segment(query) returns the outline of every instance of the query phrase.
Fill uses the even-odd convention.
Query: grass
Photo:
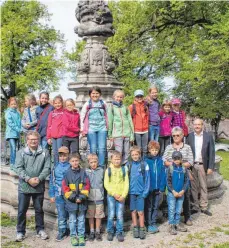
[[[229,140],[225,139],[219,139],[219,141],[217,143],[229,144]]]
[[[215,153],[220,156],[221,158],[222,156],[222,161],[220,163],[220,172],[223,176],[224,179],[229,180],[229,152],[222,151],[219,151]]]
[[[28,248],[29,246],[21,242],[9,241],[8,242],[2,243],[1,246],[3,248]]]
[[[228,248],[229,246],[229,242],[224,242],[226,243],[217,244],[212,246],[211,248]]]

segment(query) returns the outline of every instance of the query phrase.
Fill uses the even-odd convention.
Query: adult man
[[[190,133],[187,139],[187,144],[190,145],[194,155],[194,165],[192,169],[192,173],[193,179],[191,182],[191,190],[194,202],[192,212],[194,213],[198,212],[200,207],[202,213],[203,213],[211,217],[212,213],[208,211],[208,205],[207,182],[207,175],[212,174],[214,168],[215,158],[215,150],[213,137],[203,130],[203,120],[197,118],[194,122],[194,132]],[[199,192],[200,190],[200,203],[198,198]]]
[[[183,161],[182,165],[186,168],[190,168],[193,164],[193,154],[190,146],[186,144],[184,144],[183,139],[184,136],[183,129],[179,127],[174,127],[172,130],[172,135],[174,142],[173,144],[167,146],[164,153],[163,158],[164,163],[167,167],[172,165],[172,155],[174,151],[180,151],[182,155],[182,159]],[[190,189],[187,189],[184,196],[183,208],[184,216],[184,220],[185,224],[189,226],[193,225],[191,219],[190,220],[191,215],[190,208]]]
[[[27,143],[27,147],[22,149],[18,151],[16,158],[16,165],[17,173],[19,177],[18,204],[17,231],[16,241],[20,242],[25,238],[26,226],[26,213],[29,207],[30,201],[31,196],[32,198],[35,211],[35,216],[36,228],[37,236],[44,240],[48,238],[48,236],[44,230],[44,218],[43,205],[45,186],[45,179],[50,173],[51,162],[49,153],[47,150],[43,150],[39,145],[40,139],[40,135],[35,131],[29,131],[26,137]]]

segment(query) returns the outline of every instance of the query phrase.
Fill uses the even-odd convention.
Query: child
[[[119,151],[122,155],[123,153],[122,161],[122,165],[126,164],[129,156],[130,142],[132,143],[134,140],[134,129],[132,120],[129,109],[125,106],[123,104],[123,100],[125,96],[124,92],[121,90],[116,90],[113,95],[114,102],[113,100],[111,107],[108,108],[108,124],[109,122],[108,129],[108,137],[114,141],[114,146],[116,151]]]
[[[8,101],[8,107],[5,111],[6,128],[5,137],[8,142],[9,140],[10,148],[10,168],[11,170],[15,170],[15,166],[16,152],[16,148],[20,137],[21,125],[21,120],[20,115],[17,109],[18,105],[17,106],[17,101],[15,97],[10,97]]]
[[[26,133],[30,130],[35,130],[36,128],[37,122],[36,111],[37,105],[35,96],[33,94],[29,94],[25,96],[25,104],[26,108],[24,110],[23,116],[21,121],[22,129],[26,137]]]
[[[135,146],[133,146],[130,150],[131,160],[132,160],[129,164],[130,186],[129,195],[130,193],[130,208],[132,217],[133,229],[133,234],[134,238],[136,238],[145,239],[145,235],[144,214],[144,203],[145,199],[147,196],[149,191],[150,183],[149,167],[145,162],[141,160],[141,151],[139,147]],[[138,225],[137,216],[139,216],[139,220],[140,228],[138,228]]]
[[[123,216],[125,201],[125,199],[128,193],[129,187],[129,183],[128,170],[126,166],[121,166],[121,162],[122,156],[118,151],[114,151],[111,156],[111,160],[110,167],[107,168],[105,172],[104,186],[107,191],[108,212],[107,229],[108,234],[107,239],[109,241],[113,241],[114,233],[114,220],[115,214],[117,219],[116,222],[116,232],[117,238],[119,242],[124,242],[123,227]]]
[[[66,172],[70,167],[70,165],[68,161],[69,151],[67,147],[61,146],[58,151],[59,157],[59,161],[54,167],[51,173],[49,183],[49,191],[50,203],[54,203],[55,201],[58,215],[58,234],[56,238],[56,241],[60,241],[64,239],[64,238],[68,236],[67,226],[67,222],[68,216],[67,212],[65,209],[65,203],[61,188],[62,186],[62,181],[66,173]]]
[[[73,99],[70,98],[65,101],[65,105],[66,109],[64,111],[62,123],[63,123],[63,145],[67,147],[70,151],[71,155],[73,153],[75,153],[79,154],[79,143],[80,123],[80,116],[78,112],[75,108],[75,103]]]
[[[147,154],[148,135],[149,123],[149,114],[147,105],[144,102],[144,92],[141,90],[136,90],[134,93],[135,99],[133,104],[129,106],[129,109],[132,117],[134,128],[135,136],[135,140],[137,145],[141,150],[144,156]]]
[[[63,112],[64,114],[63,107],[63,99],[61,95],[57,95],[53,100],[54,110],[50,112],[48,117],[47,134],[47,141],[49,145],[53,145],[52,146],[54,157],[54,164],[55,166],[58,162],[58,149],[62,146],[63,128],[62,122],[63,118]]]
[[[185,122],[186,118],[186,115],[184,111],[180,109],[181,105],[181,101],[178,99],[176,98],[172,100],[172,109],[173,107],[172,115],[172,119],[171,124],[172,122],[172,128],[178,126],[182,128],[184,133],[184,137],[187,137],[188,135],[188,128]]]
[[[188,187],[189,182],[188,178],[187,169],[184,168],[186,167],[182,167],[182,156],[181,152],[175,150],[172,154],[173,165],[170,166],[167,171],[167,180],[168,193],[167,198],[168,206],[168,210],[169,226],[170,224],[169,230],[170,234],[175,235],[177,234],[177,231],[186,232],[187,230],[180,222],[180,216],[184,199],[184,194]]]
[[[86,216],[86,218],[89,218],[90,233],[89,237],[89,241],[94,241],[95,237],[97,241],[102,241],[102,237],[100,231],[101,224],[101,220],[105,217],[104,210],[104,206],[103,202],[104,198],[104,191],[103,182],[104,172],[103,168],[99,167],[98,166],[98,158],[96,154],[89,154],[87,158],[90,166],[90,168],[86,170],[86,174],[89,179],[90,183],[90,192],[88,198],[88,208]],[[96,223],[96,231],[94,228],[94,220]]]
[[[160,135],[159,139],[160,147],[160,155],[162,156],[164,152],[166,147],[170,144],[171,140],[171,129],[172,131],[171,124],[172,117],[171,110],[171,102],[167,100],[165,100],[162,105],[162,108],[159,114],[161,120],[160,125]]]
[[[146,206],[145,211],[146,219],[146,223],[148,227],[148,232],[153,233],[159,232],[159,230],[156,224],[157,216],[159,207],[160,197],[160,193],[165,191],[166,182],[165,181],[165,169],[162,158],[158,156],[159,151],[160,147],[159,143],[154,141],[150,141],[148,145],[148,150],[150,154],[145,160],[148,165],[149,165],[150,175],[150,187],[149,194],[146,200]]]
[[[47,137],[46,139],[47,127],[47,123],[49,114],[54,108],[49,102],[49,93],[45,91],[43,91],[39,93],[40,106],[36,108],[37,124],[36,130],[37,130],[41,137],[40,141],[42,148],[48,149]]]
[[[83,135],[87,135],[88,142],[90,147],[90,153],[97,153],[98,150],[99,166],[105,167],[106,152],[107,144],[106,146],[107,138],[108,119],[107,116],[107,107],[104,101],[100,99],[101,95],[101,89],[96,86],[89,90],[90,100],[85,103],[82,109],[80,119],[81,117],[81,130]]]
[[[89,180],[86,176],[85,170],[80,167],[80,159],[78,154],[71,154],[69,162],[71,166],[64,177],[62,184],[62,189],[64,194],[65,204],[65,208],[69,214],[69,224],[71,240],[71,244],[74,246],[85,246],[85,241],[84,237],[85,233],[85,211],[87,208],[87,198],[89,194],[90,186]],[[76,237],[78,230],[78,240]]]
[[[160,125],[160,118],[159,116],[160,104],[157,98],[158,98],[158,89],[154,86],[149,89],[149,94],[146,98],[147,104],[148,102],[149,114],[149,140],[156,141],[158,142],[159,137]]]

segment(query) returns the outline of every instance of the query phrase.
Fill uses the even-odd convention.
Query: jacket
[[[146,106],[144,102],[140,103],[139,103],[136,101],[134,101],[134,102],[136,109],[136,114],[133,114],[133,104],[129,106],[129,108],[132,118],[134,127],[134,131],[137,132],[147,132],[149,127],[149,114],[148,109],[145,110]]]
[[[23,132],[27,133],[30,130],[35,130],[37,123],[36,109],[38,106],[36,105],[31,107],[26,107],[24,110],[21,122]],[[30,124],[30,128],[29,129],[25,128],[26,124]]]
[[[188,176],[187,169],[181,166],[176,166],[174,163],[172,166],[167,169],[166,182],[168,189],[171,193],[174,190],[179,193],[179,192],[183,190],[185,191],[187,190],[189,185],[189,181]]]
[[[80,116],[77,110],[75,108],[73,111],[69,111],[65,109],[64,112],[62,121],[63,129],[63,136],[71,137],[72,138],[77,137],[79,136],[80,128]]]
[[[18,139],[20,137],[21,125],[21,120],[19,112],[18,113],[17,109],[11,108],[7,108],[5,111],[6,128],[5,135],[6,140],[13,138]]]
[[[70,167],[66,173],[62,182],[62,190],[64,194],[65,203],[66,203],[65,207],[67,211],[74,211],[76,210],[81,211],[85,211],[87,208],[87,201],[86,201],[89,194],[90,189],[90,185],[89,180],[86,176],[85,170],[80,168],[79,168],[75,170]],[[81,203],[76,203],[77,199],[81,200]]]
[[[91,169],[86,169],[86,174],[89,179],[90,185],[90,190],[88,198],[88,203],[103,204],[104,196],[104,188],[103,184],[104,172],[103,168],[99,167],[98,166],[95,170]]]
[[[172,121],[171,122],[172,128],[178,126],[182,128],[184,133],[184,136],[188,136],[188,128],[185,122],[186,119],[186,115],[184,111],[182,110],[181,110],[178,112],[172,111],[171,113],[172,117]]]
[[[41,137],[41,138],[46,137],[47,129],[47,125],[49,113],[55,108],[50,104],[49,103],[45,105],[41,105],[36,108],[37,124],[36,130],[37,130]]]
[[[159,114],[161,120],[160,125],[160,136],[163,137],[167,136],[171,136],[171,132],[172,128],[171,126],[172,116],[171,112],[169,113],[163,112],[165,111],[160,111]]]
[[[202,156],[203,163],[205,171],[207,171],[207,169],[214,169],[215,163],[215,146],[214,141],[212,135],[208,134],[207,132],[203,131],[203,143],[201,152]],[[190,146],[193,153],[194,159],[195,157],[195,136],[194,132],[191,132],[187,138],[186,141],[186,143]]]
[[[121,166],[120,168],[113,167],[115,166],[111,163],[110,165],[111,171],[111,176],[109,177],[108,173],[108,169],[106,169],[105,173],[104,182],[104,186],[107,191],[108,195],[113,196],[116,194],[118,194],[125,198],[127,197],[129,189],[129,181],[128,170],[126,166],[125,167],[125,172],[126,170],[125,176],[123,179],[123,174]]]
[[[144,171],[140,171],[142,170],[140,161],[134,162],[136,161],[132,161],[127,163],[130,165],[126,165],[130,168],[129,178],[130,176],[130,185],[129,194],[140,195],[144,198],[146,198],[149,192],[150,186],[150,178],[149,167],[147,163],[143,161],[141,162],[144,163]],[[130,164],[131,162],[131,166]]]
[[[90,100],[83,105],[83,106],[80,117],[81,123],[81,128],[84,134],[86,134],[90,131],[94,132],[103,130],[106,131],[108,127],[107,107],[106,103],[102,100],[97,101],[99,102],[94,102]]]
[[[112,104],[111,107],[108,108],[108,137],[111,138],[126,137],[130,138],[130,141],[134,141],[134,129],[132,120],[129,109],[125,106],[123,104],[120,108],[116,105]]]
[[[49,151],[45,150],[44,151],[40,145],[37,149],[34,154],[29,148],[28,146],[24,148],[23,148],[17,152],[15,165],[16,167],[17,173],[19,177],[19,191],[25,193],[41,193],[45,191],[45,179],[50,175],[51,161],[49,153]],[[40,181],[40,182],[36,187],[32,187],[28,182],[29,179],[34,177],[38,177]]]
[[[61,138],[63,135],[63,127],[62,123],[64,111],[62,107],[61,109],[55,109],[49,113],[48,120],[47,131],[46,135],[47,139],[56,138]]]
[[[163,162],[162,158],[158,156],[152,157],[154,156],[149,156],[145,158],[146,163],[149,165],[150,177],[150,192],[154,191],[154,190],[158,191],[163,192],[165,191],[166,183],[166,169]]]
[[[149,110],[149,124],[152,125],[158,126],[160,123],[160,119],[159,114],[160,104],[158,100],[156,99],[154,100],[150,103],[149,104],[148,106]]]
[[[65,163],[59,162],[58,162],[54,168],[52,170],[50,175],[49,186],[49,197],[51,198],[62,195],[62,180],[63,180],[65,175],[67,171],[70,167],[70,166],[69,162],[63,162]]]

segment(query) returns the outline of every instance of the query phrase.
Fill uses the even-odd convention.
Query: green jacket
[[[34,155],[29,148],[30,147],[23,148],[17,152],[16,159],[16,164],[17,173],[19,177],[19,191],[23,193],[43,193],[45,190],[45,179],[50,175],[51,163],[50,155],[48,150],[43,150],[40,145]],[[29,179],[34,177],[38,177],[40,181],[40,182],[36,187],[32,187],[28,182]]]
[[[122,107],[119,107],[113,104],[108,108],[108,136],[109,138],[128,137],[130,138],[130,141],[134,141],[134,129],[131,115],[129,110],[126,106],[122,105]]]

